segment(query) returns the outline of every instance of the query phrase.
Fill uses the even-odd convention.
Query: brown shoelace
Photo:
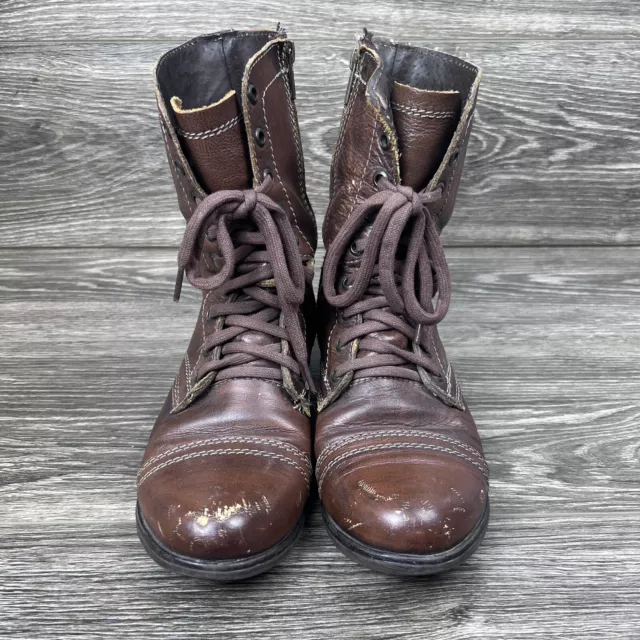
[[[439,235],[429,205],[443,197],[441,189],[419,193],[408,187],[395,185],[387,180],[381,180],[382,190],[361,203],[349,217],[327,252],[324,265],[323,290],[329,304],[340,309],[345,319],[361,316],[361,322],[343,331],[341,348],[359,338],[358,348],[371,353],[363,357],[356,357],[337,366],[333,374],[337,379],[352,371],[355,378],[364,377],[388,376],[421,381],[417,366],[434,376],[439,376],[439,369],[429,353],[419,347],[421,326],[437,324],[447,313],[451,291],[450,275]],[[370,219],[373,219],[369,235],[363,240],[359,266],[352,281],[343,293],[337,293],[335,284],[338,269],[347,250]],[[404,335],[412,345],[411,351],[374,337],[369,334],[392,329]],[[435,310],[432,302],[437,292]]]
[[[202,290],[215,292],[217,300],[208,308],[208,320],[224,318],[224,325],[206,338],[202,347],[205,357],[199,361],[194,374],[198,380],[211,372],[216,372],[215,381],[237,377],[282,379],[281,366],[302,377],[310,389],[314,389],[307,358],[307,344],[298,309],[304,300],[306,283],[312,281],[313,269],[303,265],[292,226],[282,208],[266,195],[274,181],[268,176],[256,189],[217,191],[202,200],[188,221],[178,256],[178,269],[174,299],[179,299],[184,274],[193,286]],[[216,241],[219,253],[214,259],[223,263],[218,273],[204,277],[200,269],[200,257],[204,233],[210,241]],[[235,339],[247,331],[259,332],[276,340],[272,344],[258,345]],[[258,360],[276,363],[279,367],[255,365]],[[288,348],[283,343],[290,345],[293,357],[288,354]]]

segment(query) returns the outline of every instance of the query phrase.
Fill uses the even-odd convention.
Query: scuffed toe
[[[463,461],[427,453],[417,452],[398,459],[383,453],[354,456],[336,472],[330,472],[322,478],[321,493],[325,509],[339,527],[365,544],[392,552],[414,554],[433,554],[449,550],[465,539],[484,516],[488,497],[486,480],[479,470]]]
[[[272,455],[267,451],[247,452],[239,448],[225,452],[215,451],[215,455],[202,454],[162,466],[166,460],[143,469],[139,477],[138,501],[141,514],[147,527],[159,542],[173,552],[195,558],[211,560],[239,558],[269,549],[287,535],[295,526],[301,515],[308,496],[308,483],[311,472],[310,464],[301,455],[298,459],[278,454]]]

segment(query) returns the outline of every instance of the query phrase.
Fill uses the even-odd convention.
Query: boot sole
[[[136,511],[136,520],[138,535],[145,549],[151,558],[164,568],[181,575],[207,580],[221,582],[231,582],[244,580],[255,576],[267,571],[279,563],[291,549],[303,529],[304,515],[300,517],[293,529],[275,545],[264,551],[241,558],[210,560],[195,558],[176,553],[160,542],[151,531],[143,518],[138,504]]]
[[[387,574],[403,576],[419,576],[436,574],[450,570],[462,563],[474,553],[484,537],[489,521],[489,503],[487,502],[484,514],[480,520],[463,540],[450,549],[439,553],[421,555],[393,552],[368,545],[358,540],[339,526],[323,508],[322,513],[328,533],[339,550],[349,558],[370,569]]]

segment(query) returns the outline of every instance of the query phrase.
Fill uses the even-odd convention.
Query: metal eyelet
[[[343,289],[348,290],[352,287],[352,283],[349,281],[349,277],[348,276],[344,276],[341,282],[341,285]]]
[[[341,352],[344,346],[338,338],[334,346],[334,350],[337,352]]]
[[[459,156],[459,148],[456,148],[453,152],[448,162],[449,166],[453,165],[457,160]]]
[[[380,136],[379,141],[380,147],[383,151],[387,151],[390,149],[391,145],[389,137],[386,132],[383,132]]]
[[[373,175],[373,184],[376,189],[380,189],[380,184],[382,179],[390,180],[389,174],[385,170],[380,168],[375,171]]]
[[[263,129],[259,127],[257,127],[254,132],[254,137],[259,147],[263,147],[265,145],[266,139],[265,133]]]
[[[183,166],[177,159],[173,159],[173,164],[176,169],[180,174],[180,175],[184,176],[186,172]]]
[[[257,89],[254,84],[249,84],[247,88],[247,96],[249,101],[252,105],[256,105],[258,98],[258,94]]]
[[[194,191],[191,195],[193,200],[196,205],[200,204],[201,201],[202,203],[202,198],[198,193]]]
[[[364,249],[358,249],[355,241],[353,241],[350,246],[349,250],[352,256],[356,257],[360,257],[364,254]]]
[[[266,167],[263,171],[262,173],[262,177],[263,181],[269,178],[273,179],[273,174],[270,168]]]
[[[436,190],[439,188],[444,195],[446,188],[446,182],[444,181],[440,181],[436,186]]]

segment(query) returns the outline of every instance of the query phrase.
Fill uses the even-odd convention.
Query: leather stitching
[[[315,218],[306,194],[306,190],[304,180],[304,166],[301,140],[299,135],[299,131],[297,118],[294,112],[294,106],[288,79],[283,82],[287,99],[292,129],[295,141],[295,148],[297,161],[298,177],[298,185],[303,205],[315,225]],[[290,69],[285,65],[284,54],[284,47],[282,47],[278,53],[280,69],[284,74],[285,68]]]
[[[226,444],[241,444],[245,443],[262,444],[269,446],[286,450],[303,459],[310,467],[309,456],[297,447],[289,443],[268,438],[252,437],[216,437],[185,443],[171,448],[150,458],[141,468],[138,474],[139,475],[151,466],[156,462],[177,453],[191,449],[219,443]]]
[[[203,451],[194,452],[181,456],[167,460],[151,469],[146,474],[142,476],[138,482],[138,488],[151,476],[162,469],[186,460],[215,455],[248,455],[267,458],[283,462],[297,469],[305,478],[308,486],[310,477],[310,470],[303,467],[293,460],[285,456],[278,454],[259,450],[247,449],[212,449]]]
[[[329,383],[328,375],[329,369],[329,357],[331,346],[331,342],[333,333],[336,328],[338,323],[336,319],[330,332],[328,337],[327,346],[327,359],[326,357],[327,365],[324,374],[324,378],[328,392],[331,390],[331,386]]]
[[[212,129],[197,133],[184,131],[183,129],[178,128],[177,133],[183,137],[194,140],[201,140],[217,136],[232,128],[234,126],[242,120],[242,115],[238,115],[227,121],[227,122]]]
[[[184,359],[185,365],[185,374],[187,394],[191,391],[191,378],[192,374],[189,357],[187,352]]]
[[[451,168],[449,182],[447,187],[447,191],[442,205],[436,215],[436,218],[441,215],[445,208],[447,204],[450,194],[454,180],[455,174],[459,160],[460,156],[458,155],[455,160]]]
[[[339,464],[350,457],[368,452],[388,450],[407,449],[412,449],[432,451],[439,453],[444,453],[465,460],[480,470],[485,477],[489,476],[484,467],[474,460],[462,453],[449,448],[432,445],[426,445],[419,443],[390,443],[388,444],[373,445],[359,449],[346,452],[335,458],[328,464],[318,479],[318,486],[320,491],[323,482],[330,470],[334,468]]]
[[[206,338],[206,309],[209,296],[213,293],[210,290],[205,296],[203,302],[201,312],[202,343],[200,348],[198,358],[195,367],[197,368],[200,363],[203,359],[203,350],[204,342]]]
[[[392,107],[395,109],[413,116],[421,118],[442,119],[454,118],[457,114],[453,111],[439,111],[427,110],[412,106],[400,104],[401,103],[392,102]]]
[[[359,196],[360,191],[368,168],[371,157],[374,142],[378,126],[377,116],[374,116],[374,120],[371,137],[370,144],[367,157],[358,186],[355,192],[355,196],[349,213],[349,217],[353,211],[358,202]]]
[[[338,158],[346,132],[349,119],[359,91],[356,88],[353,92],[346,109],[343,119],[341,128],[336,145],[336,148],[334,154],[334,158]],[[355,74],[362,82],[364,85],[364,80],[359,76],[364,62],[364,56],[359,59]]]
[[[447,383],[447,389],[446,393],[450,396],[451,387],[450,372],[451,370],[450,363],[448,363],[448,369],[446,372],[442,361],[439,354],[438,348],[436,344],[433,331],[430,331],[430,339],[437,359],[440,366],[441,372],[445,375]]]
[[[456,446],[470,453],[478,458],[482,463],[486,463],[481,453],[472,447],[453,438],[434,432],[421,432],[405,429],[393,429],[389,430],[377,431],[374,433],[369,433],[343,437],[338,439],[326,447],[317,459],[316,464],[318,469],[332,453],[352,443],[370,439],[382,438],[400,436],[440,440]]]
[[[265,97],[268,90],[278,78],[285,73],[285,69],[282,68],[267,85],[262,95],[262,103],[266,132],[269,138],[269,147],[274,168],[274,170],[283,190],[293,218],[293,222],[301,237],[304,239],[308,246],[312,246],[300,228],[296,215],[295,210],[292,204],[286,187],[281,177],[277,165],[273,145],[273,140],[269,128],[265,101]]]
[[[171,391],[172,397],[172,409],[176,407],[179,403],[179,394],[178,390],[179,382],[179,375],[180,369],[178,369],[178,372],[174,380]]]

